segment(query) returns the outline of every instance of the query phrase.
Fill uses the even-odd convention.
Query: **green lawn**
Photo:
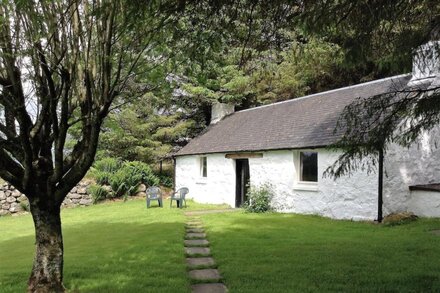
[[[63,230],[65,249],[65,286],[73,292],[189,292],[189,282],[186,276],[185,260],[183,251],[184,221],[183,211],[175,208],[169,209],[169,201],[164,202],[165,208],[151,208],[146,210],[144,200],[134,200],[130,201],[101,204],[86,208],[66,209],[62,211]],[[30,273],[34,250],[34,234],[31,215],[0,218],[0,292],[25,292],[27,279]],[[218,206],[205,206],[188,202],[188,210],[206,208],[218,208]]]
[[[405,292],[440,291],[440,237],[428,232],[434,229],[440,229],[440,220],[423,220],[400,226],[388,227],[349,221],[335,221],[319,217],[281,214],[247,214],[240,211],[231,213],[202,215],[214,256],[231,292],[321,292],[325,291],[352,292]],[[183,210],[165,208],[146,209],[142,200],[101,204],[86,208],[67,209],[62,212],[65,243],[65,285],[72,292],[190,292],[183,252],[184,221]],[[33,257],[33,230],[31,216],[0,218],[0,292],[24,292]],[[189,210],[220,207],[189,203]]]
[[[206,227],[214,256],[231,292],[411,292],[440,292],[440,237],[428,231],[440,228],[440,221],[423,219],[413,223],[400,226],[388,227],[365,223],[345,221],[333,221],[328,219],[312,216],[269,214],[262,215],[239,213],[230,213],[219,215],[204,215],[202,219]]]

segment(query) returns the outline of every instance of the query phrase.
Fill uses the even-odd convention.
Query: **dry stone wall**
[[[6,183],[0,186],[0,216],[6,215],[8,214],[12,214],[24,211],[28,205],[28,201],[27,198],[12,186]]]
[[[88,192],[88,187],[93,183],[90,181],[81,181],[80,183],[69,192],[64,201],[62,204],[62,207],[90,206],[93,202],[91,195]]]
[[[28,200],[24,194],[19,191],[13,186],[7,183],[3,183],[5,184],[0,185],[0,216],[9,215],[9,214],[16,215],[27,212],[29,209],[29,204]],[[87,181],[82,181],[75,187],[71,190],[62,204],[62,207],[66,207],[87,206],[91,205],[93,202],[91,197],[88,193],[88,186],[93,182]]]

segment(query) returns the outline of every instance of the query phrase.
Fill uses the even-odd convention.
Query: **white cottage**
[[[344,107],[359,97],[367,97],[390,92],[406,87],[410,83],[421,83],[428,84],[439,81],[440,63],[436,54],[415,54],[413,74],[401,75],[320,93],[282,102],[235,112],[233,106],[221,104],[214,105],[211,124],[206,131],[183,148],[175,155],[175,187],[187,186],[190,190],[189,196],[198,202],[216,204],[225,203],[238,208],[246,199],[246,187],[248,183],[256,186],[270,182],[275,190],[273,204],[278,211],[320,215],[338,219],[375,220],[378,213],[378,175],[359,171],[349,176],[338,179],[323,178],[322,174],[342,152],[330,151],[326,147],[340,139],[340,133],[334,133],[336,122]],[[383,198],[384,215],[395,212],[410,211],[422,216],[440,217],[440,178],[440,149],[435,147],[434,140],[440,133],[438,129],[424,135],[417,144],[408,149],[395,145],[389,146],[384,159]],[[421,70],[416,66],[426,55],[431,59],[422,61],[427,70]],[[419,50],[433,50],[433,43],[429,43]]]

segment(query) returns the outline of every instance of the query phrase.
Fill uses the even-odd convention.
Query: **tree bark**
[[[31,212],[33,217],[36,234],[36,251],[31,274],[28,283],[28,292],[36,293],[57,292],[66,292],[63,283],[63,242],[61,226],[60,209],[59,205],[55,204],[51,205],[45,200],[43,207],[37,199],[36,202],[31,203]]]

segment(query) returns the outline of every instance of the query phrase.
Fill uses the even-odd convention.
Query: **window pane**
[[[306,181],[317,182],[318,180],[318,166],[317,153],[315,152],[301,152],[300,155],[301,168],[300,177],[300,181]]]
[[[202,157],[201,160],[202,177],[207,177],[207,157]]]

